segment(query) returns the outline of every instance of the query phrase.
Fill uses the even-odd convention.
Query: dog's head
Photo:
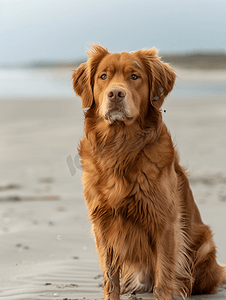
[[[173,88],[176,76],[174,70],[167,64],[162,62],[157,55],[157,51],[153,49],[142,50],[130,53],[125,52],[112,54],[106,49],[98,45],[93,45],[92,49],[88,51],[89,59],[86,63],[81,64],[73,73],[72,77],[74,90],[78,96],[82,97],[82,104],[83,108],[88,108],[93,105],[97,105],[97,110],[98,116],[111,123],[117,121],[121,121],[127,124],[133,123],[139,115],[144,118],[150,104],[158,109],[162,106],[164,99]]]

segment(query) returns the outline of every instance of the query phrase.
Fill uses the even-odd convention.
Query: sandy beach
[[[77,146],[83,134],[83,115],[80,100],[72,94],[47,96],[43,94],[31,95],[0,95],[0,207],[0,236],[1,240],[0,255],[0,299],[8,300],[19,299],[28,300],[73,299],[103,299],[101,286],[103,281],[87,216],[85,203],[83,197],[81,177],[82,172],[80,167]],[[211,226],[218,251],[218,261],[226,264],[226,141],[225,135],[226,123],[226,93],[195,93],[194,90],[187,94],[180,93],[180,86],[187,85],[188,88],[195,85],[208,90],[210,84],[214,84],[214,89],[226,89],[226,71],[186,71],[178,69],[178,81],[175,91],[165,100],[163,117],[179,150],[182,164],[187,166],[190,174],[189,178],[195,199],[205,223]],[[68,82],[69,87],[71,70],[42,69],[34,71],[40,76],[61,82]],[[226,286],[221,286],[217,295],[208,296],[190,297],[194,299],[226,299]],[[152,293],[136,296],[143,299],[153,299]],[[121,298],[127,299],[128,295]]]

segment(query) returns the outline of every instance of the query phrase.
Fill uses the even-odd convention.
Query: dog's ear
[[[92,105],[94,100],[93,97],[93,92],[94,76],[96,72],[98,65],[102,59],[105,55],[109,54],[108,50],[98,45],[92,45],[92,47],[87,53],[89,57],[89,60],[85,63],[81,64],[77,69],[73,71],[72,78],[73,88],[76,94],[82,98],[82,107],[84,108],[88,108]]]
[[[175,71],[167,64],[162,62],[158,56],[156,49],[152,48],[153,49],[143,50],[139,51],[139,53],[144,62],[147,69],[149,79],[150,91],[150,98],[151,104],[155,107],[159,109],[162,105],[166,96],[172,91],[175,82],[176,76]]]
[[[81,97],[82,101],[82,106],[83,108],[87,108],[91,106],[93,102],[93,95],[91,86],[89,81],[88,66],[88,62],[81,64],[75,71],[74,69],[72,76],[73,88],[76,94],[77,95]]]

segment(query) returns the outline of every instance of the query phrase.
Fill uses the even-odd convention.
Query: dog
[[[157,300],[172,300],[174,295],[180,295],[185,299],[192,294],[216,293],[219,285],[226,281],[226,270],[216,262],[216,249],[210,228],[203,223],[191,191],[185,168],[180,166],[178,154],[167,128],[162,119],[161,107],[166,96],[172,91],[176,77],[175,71],[158,57],[156,49],[147,49],[134,52],[110,53],[108,49],[95,44],[88,52],[89,59],[72,72],[73,89],[82,100],[82,106],[85,110],[84,135],[80,143],[79,150],[83,171],[84,194],[95,237],[96,245],[104,279],[104,299],[118,300],[121,294],[130,292],[134,293],[153,292]]]

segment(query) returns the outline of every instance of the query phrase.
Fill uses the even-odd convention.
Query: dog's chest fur
[[[81,144],[80,154],[83,161],[83,170],[84,192],[91,219],[93,223],[100,227],[108,242],[113,247],[118,246],[118,240],[122,243],[120,251],[128,254],[127,240],[134,240],[134,245],[130,245],[130,249],[137,250],[138,245],[142,245],[141,253],[147,249],[150,251],[150,243],[155,243],[155,236],[157,231],[164,229],[166,221],[170,219],[174,224],[176,213],[174,210],[174,205],[177,197],[176,184],[177,179],[173,167],[173,160],[170,168],[164,166],[164,161],[163,157],[168,160],[168,156],[174,156],[168,150],[167,154],[165,150],[169,148],[162,144],[160,140],[154,144],[142,143],[142,140],[136,141],[128,138],[120,143],[105,143],[104,146],[100,144],[97,150],[87,146],[90,142],[85,137]],[[89,149],[85,154],[82,148]],[[144,240],[147,242],[145,247]],[[166,141],[170,143],[171,139]],[[166,135],[166,131],[162,134]]]

